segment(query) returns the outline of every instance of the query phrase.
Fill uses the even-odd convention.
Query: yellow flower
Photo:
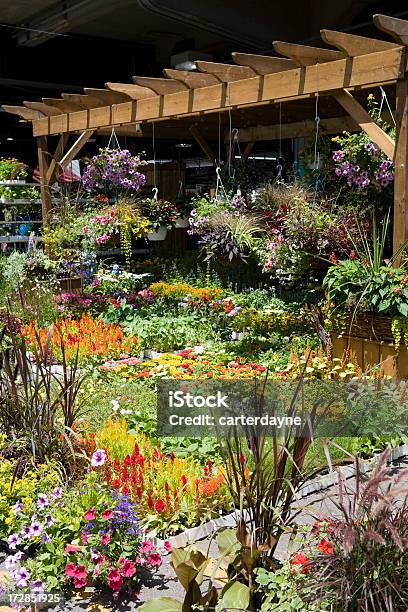
[[[5,524],[8,525],[10,525],[11,524],[13,520],[12,517],[7,517],[5,520]]]

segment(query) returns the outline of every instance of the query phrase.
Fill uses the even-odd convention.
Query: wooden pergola
[[[117,133],[138,137],[149,137],[153,126],[157,138],[178,138],[192,136],[212,162],[217,158],[208,141],[218,140],[220,112],[230,111],[234,127],[239,127],[239,141],[247,143],[242,156],[247,157],[256,141],[302,137],[311,134],[315,126],[315,102],[318,95],[320,124],[325,133],[364,130],[395,165],[394,226],[393,243],[394,253],[408,238],[408,66],[407,62],[408,21],[382,15],[374,15],[374,24],[392,38],[393,42],[322,29],[321,35],[328,48],[319,48],[278,41],[272,43],[279,57],[232,53],[233,65],[199,61],[195,72],[165,69],[163,78],[133,77],[133,83],[106,83],[106,89],[84,88],[84,94],[63,93],[61,98],[45,98],[41,101],[26,101],[23,106],[3,106],[4,110],[32,123],[33,133],[37,140],[41,186],[43,220],[47,223],[51,202],[50,186],[60,172],[76,157],[83,146],[94,133],[108,133],[114,127]],[[392,87],[392,97],[395,101],[396,133],[395,143],[373,120],[361,104],[362,90],[379,86]],[[48,136],[60,135],[54,153],[48,150]],[[75,141],[68,147],[70,134],[76,135]]]

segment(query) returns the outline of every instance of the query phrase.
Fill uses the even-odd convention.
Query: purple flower
[[[30,536],[32,537],[36,537],[40,535],[43,531],[43,529],[42,524],[37,521],[33,521],[30,527]]]
[[[19,501],[18,501],[12,506],[12,510],[15,516],[17,516],[21,510],[23,506],[23,504]]]
[[[44,590],[44,584],[40,579],[36,579],[38,580],[35,580],[29,584],[29,588],[34,592],[43,592]]]
[[[18,588],[22,588],[26,587],[31,576],[30,572],[25,568],[21,567],[19,568],[13,572],[13,580],[14,580],[17,587]]]
[[[40,493],[38,497],[37,503],[37,507],[41,509],[42,509],[49,505],[49,501],[46,495],[41,493]]]
[[[17,547],[21,542],[21,540],[18,534],[16,533],[9,535],[7,542],[8,542],[8,545],[11,550],[15,550]]]
[[[44,544],[50,543],[51,539],[47,533],[45,532],[44,531],[41,539],[41,543]]]
[[[16,554],[8,556],[5,561],[5,566],[7,570],[13,569],[18,561],[20,560],[22,556],[22,552],[17,552]]]
[[[62,495],[62,488],[60,487],[56,487],[52,493],[52,497],[55,499],[60,499]]]
[[[23,539],[29,538],[31,535],[31,528],[28,526],[23,526],[21,530],[20,534]]]
[[[91,459],[91,463],[92,467],[98,467],[104,465],[104,464],[106,460],[106,452],[102,449],[97,449],[93,454]]]
[[[344,155],[343,151],[335,151],[333,154],[332,159],[336,162],[341,161]]]
[[[51,515],[52,514],[47,514],[44,519],[47,526],[48,527],[52,526],[54,523],[55,522]]]

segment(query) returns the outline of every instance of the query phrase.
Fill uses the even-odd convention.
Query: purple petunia
[[[26,525],[22,527],[20,534],[23,539],[25,539],[31,537],[31,531],[30,526],[26,526]]]
[[[35,521],[31,523],[30,530],[30,535],[31,537],[35,537],[39,536],[43,532],[43,528],[41,524],[37,521]]]
[[[62,487],[56,487],[52,493],[52,497],[55,499],[60,499],[62,495]]]
[[[39,579],[37,579],[35,580],[29,584],[29,587],[32,592],[37,592],[39,593],[44,592],[44,583]]]
[[[18,534],[16,533],[9,535],[7,542],[8,542],[8,545],[11,550],[15,550],[17,547],[21,542],[21,540]]]
[[[21,567],[16,570],[13,571],[12,576],[13,579],[17,588],[23,588],[27,586],[31,576],[30,572],[25,568]]]
[[[45,523],[47,526],[48,527],[52,526],[54,523],[55,522],[51,515],[52,514],[46,514],[44,518]]]
[[[102,449],[97,449],[93,454],[91,459],[91,463],[92,467],[98,467],[104,465],[104,464],[106,460],[106,452]]]
[[[16,516],[19,514],[23,506],[23,504],[19,501],[17,501],[12,507],[13,514]]]
[[[40,493],[38,497],[37,503],[37,507],[41,509],[42,509],[49,505],[49,502],[48,497],[44,494]]]

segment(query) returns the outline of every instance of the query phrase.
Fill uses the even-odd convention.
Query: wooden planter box
[[[58,281],[61,292],[79,292],[83,290],[83,279],[80,275],[79,277],[70,277],[59,279]]]
[[[368,372],[372,367],[380,364],[380,370],[386,376],[397,379],[404,379],[408,378],[408,352],[405,346],[401,345],[398,352],[393,343],[381,340],[374,340],[369,338],[352,336],[347,334],[339,335],[335,331],[332,335],[333,351],[333,357],[342,359],[346,350],[350,350],[350,359],[357,362],[363,372]]]

